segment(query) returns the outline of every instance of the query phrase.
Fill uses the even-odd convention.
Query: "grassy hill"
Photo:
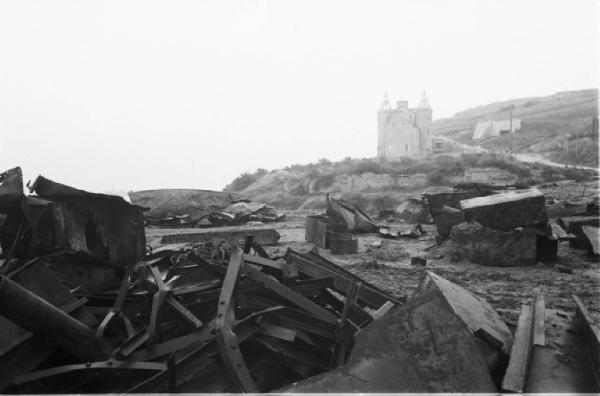
[[[235,192],[252,199],[270,204],[281,209],[321,209],[325,207],[325,195],[329,193],[337,195],[362,206],[371,213],[376,213],[380,210],[393,208],[404,199],[410,197],[419,197],[422,191],[442,188],[461,183],[470,183],[474,182],[501,185],[512,185],[517,184],[526,186],[549,181],[569,179],[583,180],[591,177],[592,173],[570,168],[555,168],[537,164],[527,164],[509,158],[501,154],[487,153],[464,154],[456,153],[452,155],[437,155],[421,160],[406,158],[397,162],[379,163],[373,159],[347,159],[340,162],[333,162],[323,159],[316,163],[304,165],[294,165],[281,169],[269,171],[260,169],[253,173],[244,173],[232,181],[224,190],[230,192]]]
[[[592,132],[592,119],[598,116],[598,89],[562,92],[548,96],[517,99],[494,103],[460,112],[450,118],[435,120],[433,126],[434,134],[439,134],[466,144],[480,144],[485,148],[501,151],[508,150],[510,142],[508,136],[491,137],[479,142],[472,141],[471,137],[476,124],[481,121],[509,119],[509,107],[514,106],[513,117],[521,119],[523,127],[513,137],[513,149],[518,152],[529,152],[542,154],[555,161],[573,164],[592,166],[598,166],[598,134]]]

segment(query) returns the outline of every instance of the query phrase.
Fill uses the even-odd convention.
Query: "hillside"
[[[598,134],[592,132],[592,119],[598,116],[598,89],[587,90],[562,92],[548,96],[523,98],[494,103],[460,112],[449,118],[434,121],[433,129],[435,133],[466,144],[478,144],[471,139],[476,124],[481,121],[509,119],[509,107],[514,106],[513,117],[521,119],[522,129],[514,134],[513,147],[516,152],[528,152],[542,154],[553,160],[566,163],[591,166],[598,166]],[[479,142],[484,148],[506,152],[510,146],[509,136],[500,136],[485,139]]]
[[[393,208],[408,196],[418,198],[424,190],[442,189],[461,183],[483,183],[501,185],[521,185],[526,186],[549,181],[569,179],[583,180],[590,177],[591,173],[571,168],[555,168],[537,164],[528,164],[513,160],[500,154],[487,153],[465,154],[456,153],[452,155],[438,155],[421,160],[407,158],[397,162],[379,163],[372,159],[349,159],[339,162],[331,162],[323,159],[316,163],[305,165],[293,165],[283,169],[268,171],[261,168],[254,173],[244,173],[234,180],[223,190],[237,193],[254,200],[264,202],[281,209],[320,209],[325,207],[325,195],[329,193],[340,196],[362,206],[371,213],[377,213],[381,210]]]

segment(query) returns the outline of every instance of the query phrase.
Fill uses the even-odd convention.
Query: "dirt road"
[[[593,170],[599,173],[600,169],[586,166],[575,166],[556,162],[546,159],[541,154],[529,153],[516,153],[514,158],[519,161],[529,163],[537,163],[554,167],[562,167],[560,168],[569,167],[579,169]],[[436,138],[458,147],[465,152],[476,153],[493,152],[478,145],[469,145],[455,141],[443,136],[436,136]]]

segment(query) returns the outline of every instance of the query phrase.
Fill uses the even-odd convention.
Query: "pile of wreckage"
[[[548,213],[552,212],[546,202],[545,196],[536,188],[516,190],[466,189],[454,189],[442,192],[424,194],[441,241],[449,238],[451,249],[455,255],[483,265],[508,266],[534,264],[538,262],[553,263],[557,261],[558,243],[562,240],[569,240],[571,246],[588,249],[590,255],[598,256],[598,230],[600,219],[597,212],[593,214],[587,210],[579,216],[557,218],[549,218]],[[594,205],[589,205],[590,210],[594,210]]]
[[[346,254],[354,254],[358,252],[358,241],[352,234],[377,232],[381,237],[390,239],[407,238],[418,238],[426,233],[418,222],[414,225],[407,227],[400,226],[396,227],[388,225],[384,226],[377,225],[373,219],[359,206],[342,199],[334,199],[327,194],[326,199],[327,206],[326,213],[320,215],[306,216],[305,239],[318,247],[330,250],[333,255]],[[406,213],[412,210],[401,205],[398,213]],[[421,216],[399,217],[419,221]]]
[[[161,189],[132,192],[128,193],[130,201],[135,205],[146,208],[144,213],[147,225],[172,228],[181,227],[215,227],[248,224],[256,224],[280,221],[286,216],[266,204],[245,199],[240,194],[205,190],[183,189]]]
[[[311,251],[302,253],[289,248],[283,257],[271,257],[248,233],[241,248],[216,249],[212,242],[146,254],[143,208],[125,202],[123,198],[86,192],[39,177],[30,188],[35,195],[24,195],[20,168],[0,174],[0,230],[2,238],[0,266],[0,392],[11,393],[268,392],[488,392],[524,390],[528,358],[543,332],[543,299],[536,298],[533,309],[525,309],[514,336],[492,307],[484,300],[433,273],[425,271],[420,286],[411,298],[392,296]],[[581,321],[593,335],[598,333],[594,323]]]

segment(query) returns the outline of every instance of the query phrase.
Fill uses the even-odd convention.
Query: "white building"
[[[508,134],[511,130],[511,120],[486,121],[480,122],[476,125],[473,135],[472,140],[479,140],[490,137],[503,135]],[[512,119],[512,134],[521,129],[521,119]]]

